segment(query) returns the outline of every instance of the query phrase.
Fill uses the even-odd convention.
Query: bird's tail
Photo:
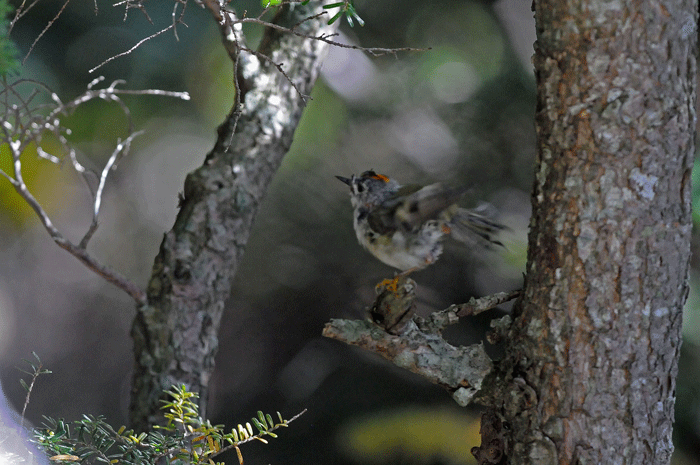
[[[452,217],[449,223],[450,229],[450,235],[457,240],[469,244],[477,244],[487,248],[492,248],[495,246],[504,246],[496,237],[500,231],[507,229],[507,227],[488,218],[481,213],[483,209],[478,208],[474,210],[470,210],[463,208],[458,208]]]

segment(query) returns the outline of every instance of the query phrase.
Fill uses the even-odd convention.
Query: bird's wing
[[[438,183],[420,188],[419,186],[404,186],[392,197],[373,209],[368,216],[368,221],[371,228],[381,234],[386,234],[400,229],[407,230],[414,230],[427,221],[437,218],[439,214],[457,202],[462,195],[466,192],[466,188],[459,188],[447,187]]]

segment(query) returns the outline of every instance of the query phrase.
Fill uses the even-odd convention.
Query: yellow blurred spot
[[[64,461],[73,462],[81,460],[78,456],[62,454],[60,455],[56,455],[49,458],[50,460],[55,461]]]
[[[62,169],[49,161],[38,156],[35,144],[30,144],[25,150],[20,159],[22,176],[30,192],[39,202],[50,217],[59,209],[64,209],[72,203],[72,190],[67,188],[69,182],[64,175],[68,171]],[[4,176],[0,176],[0,217],[4,223],[14,224],[15,227],[22,227],[29,221],[38,221],[34,212]],[[5,173],[14,178],[13,162],[8,144],[1,144],[0,149],[0,169]],[[63,148],[48,134],[42,141],[42,146],[46,152],[63,157]]]
[[[476,463],[471,453],[471,448],[480,444],[479,428],[480,422],[478,417],[448,409],[429,409],[421,407],[397,410],[392,412],[384,412],[347,423],[339,432],[338,441],[347,454],[360,463],[383,463],[392,458],[411,457],[412,463],[433,462],[438,456],[448,463]]]

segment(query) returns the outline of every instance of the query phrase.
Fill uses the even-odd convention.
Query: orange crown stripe
[[[388,177],[381,174],[377,174],[375,173],[372,177],[372,178],[380,180],[386,183],[390,182]]]

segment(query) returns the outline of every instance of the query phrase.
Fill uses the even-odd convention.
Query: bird
[[[490,248],[503,245],[495,236],[506,227],[473,210],[460,207],[456,204],[468,189],[461,187],[451,187],[439,182],[425,186],[415,185],[402,185],[392,178],[369,169],[358,176],[354,175],[350,177],[336,176],[337,179],[349,186],[353,211],[353,225],[359,243],[380,261],[400,271],[400,277],[434,264],[443,252],[443,239],[448,236],[466,244]]]

